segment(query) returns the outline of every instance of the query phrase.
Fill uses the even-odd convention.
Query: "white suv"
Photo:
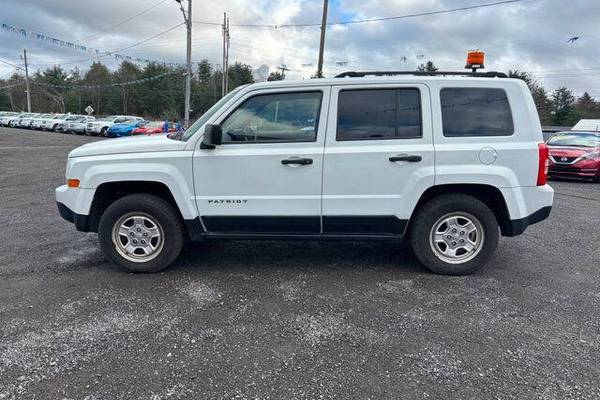
[[[40,124],[40,129],[45,130],[54,131],[58,126],[60,124],[64,123],[65,119],[71,114],[55,114],[49,118],[45,119],[42,120]]]
[[[333,79],[258,83],[233,90],[209,110],[181,136],[145,136],[83,145],[69,153],[66,172],[67,184],[55,190],[61,216],[74,223],[79,231],[98,232],[101,247],[112,261],[133,271],[160,271],[172,263],[179,254],[185,241],[223,238],[296,239],[409,239],[418,259],[433,272],[457,275],[471,273],[486,264],[496,249],[500,235],[511,236],[522,234],[529,225],[548,218],[553,201],[553,189],[546,184],[548,156],[534,102],[525,83],[498,73],[472,74],[439,73],[435,74],[399,73],[389,76],[372,76],[367,73],[348,73]]]

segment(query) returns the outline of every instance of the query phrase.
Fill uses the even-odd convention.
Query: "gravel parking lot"
[[[502,239],[494,260],[476,276],[447,278],[425,272],[406,248],[385,242],[265,242],[243,241],[211,242],[189,245],[173,268],[157,275],[131,275],[107,263],[99,249],[96,235],[76,232],[72,225],[60,219],[55,206],[54,188],[64,182],[65,157],[70,149],[96,138],[0,128],[0,399],[312,399],[319,398],[492,399],[596,399],[600,397],[600,185],[580,182],[551,182],[557,192],[553,213],[549,221],[533,226],[522,237]]]

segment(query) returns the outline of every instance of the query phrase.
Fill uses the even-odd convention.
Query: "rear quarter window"
[[[443,88],[440,93],[443,128],[443,136],[448,137],[475,137],[498,136],[511,136],[514,132],[514,124],[511,110],[507,95],[503,89],[491,88]]]

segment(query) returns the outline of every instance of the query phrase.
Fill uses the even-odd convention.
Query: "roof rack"
[[[355,77],[376,76],[391,76],[402,75],[425,76],[465,76],[474,77],[497,78],[509,78],[505,73],[492,71],[488,72],[468,72],[446,71],[437,71],[433,72],[427,71],[348,71],[336,75],[335,78]]]

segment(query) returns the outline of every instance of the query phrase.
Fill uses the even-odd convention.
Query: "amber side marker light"
[[[67,182],[67,186],[70,188],[78,188],[80,184],[80,181],[77,179],[68,179]]]
[[[466,64],[465,69],[472,69],[473,72],[475,72],[479,69],[483,69],[485,60],[485,53],[481,51],[475,50],[477,51],[472,51],[468,52]]]

